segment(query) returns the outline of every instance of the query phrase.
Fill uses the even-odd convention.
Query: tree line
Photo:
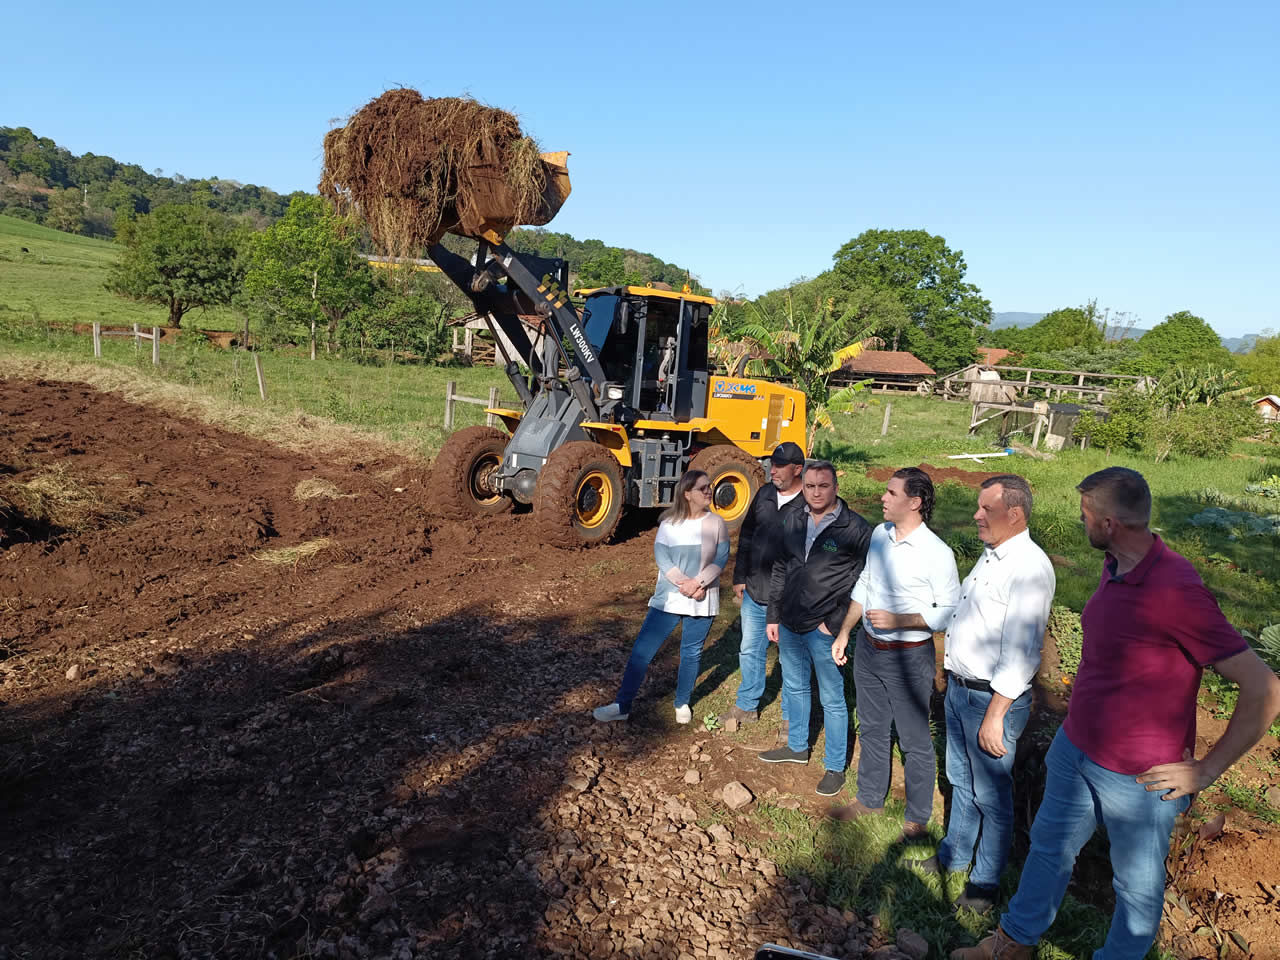
[[[164,205],[193,204],[236,218],[251,227],[261,228],[282,217],[291,199],[301,192],[285,195],[262,186],[216,177],[189,179],[177,173],[166,177],[161,169],[148,172],[137,164],[120,162],[111,157],[87,152],[79,157],[26,127],[0,127],[0,213],[68,232],[92,236],[114,237],[123,223]]]
[[[108,286],[122,295],[164,305],[175,327],[190,309],[229,303],[256,320],[269,338],[286,339],[305,329],[332,351],[346,344],[369,345],[396,340],[425,351],[443,340],[443,320],[471,309],[452,285],[426,273],[373,271],[359,251],[371,249],[367,232],[358,222],[338,217],[313,195],[298,191],[288,195],[218,177],[187,179],[90,153],[78,156],[24,127],[0,127],[0,212],[70,232],[117,237],[125,252]],[[1096,302],[1054,310],[1028,329],[990,330],[991,304],[967,277],[965,254],[923,229],[864,231],[834,251],[831,268],[747,302],[722,293],[721,336],[729,340],[766,331],[786,337],[808,328],[822,328],[824,342],[863,342],[910,352],[941,373],[975,361],[979,345],[1009,348],[1015,365],[1157,376],[1179,367],[1223,368],[1259,391],[1280,392],[1280,341],[1264,336],[1247,356],[1230,355],[1205,319],[1181,310],[1137,339],[1128,338],[1129,316],[1099,309]],[[692,271],[649,254],[549,230],[517,228],[506,239],[516,251],[569,260],[573,287],[661,283],[709,294]],[[471,242],[448,236],[445,243],[469,254]]]

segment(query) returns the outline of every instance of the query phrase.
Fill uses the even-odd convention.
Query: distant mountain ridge
[[[1045,316],[1045,313],[1022,312],[998,312],[993,314],[993,321],[989,328],[995,330],[1013,327],[1021,329],[1032,326]],[[1261,334],[1248,334],[1241,337],[1219,337],[1223,345],[1229,352],[1242,354],[1251,351]],[[1134,327],[1127,332],[1125,339],[1137,339],[1146,333],[1147,329]]]

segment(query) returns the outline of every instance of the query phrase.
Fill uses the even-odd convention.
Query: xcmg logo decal
[[[713,397],[729,399],[754,399],[757,395],[757,385],[749,383],[739,383],[720,379],[713,382]]]

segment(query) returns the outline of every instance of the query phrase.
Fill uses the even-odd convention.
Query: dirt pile
[[[386,91],[354,114],[344,126],[332,130],[324,137],[324,164],[319,191],[343,208],[353,210],[366,221],[376,243],[392,255],[408,256],[451,231],[473,237],[492,229],[501,234],[516,224],[546,224],[558,211],[568,192],[567,172],[562,177],[564,154],[543,158],[536,142],[523,134],[514,115],[467,98],[424,98],[412,88]]]
[[[928,474],[935,486],[948,482],[955,482],[976,489],[987,479],[1001,475],[1001,473],[993,473],[950,467],[939,467],[926,463],[920,463],[917,468]],[[873,480],[888,481],[898,467],[879,467],[868,470],[866,475]]]

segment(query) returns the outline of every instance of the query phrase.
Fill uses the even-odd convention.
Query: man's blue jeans
[[[1189,796],[1166,802],[1160,792],[1148,792],[1132,774],[1115,773],[1094,763],[1059,729],[1046,757],[1047,778],[1044,796],[1031,831],[1031,850],[1022,871],[1019,887],[1000,923],[1007,934],[1023,944],[1035,944],[1052,923],[1068,884],[1078,853],[1100,824],[1107,828],[1116,904],[1107,939],[1092,960],[1138,960],[1145,956],[1158,931],[1162,913],[1166,858],[1176,817],[1189,807]]]
[[[783,675],[783,701],[785,714],[789,722],[788,749],[802,753],[808,750],[809,719],[811,702],[810,666],[817,676],[820,700],[823,708],[826,747],[824,765],[827,770],[843,772],[847,761],[848,715],[842,670],[832,658],[831,647],[835,638],[817,628],[806,633],[795,633],[780,623],[778,646]]]
[[[634,644],[615,700],[623,713],[629,713],[633,700],[643,681],[649,665],[665,641],[676,628],[682,624],[680,661],[674,703],[676,707],[688,705],[697,680],[703,647],[714,618],[710,616],[685,616],[649,607]]]
[[[739,709],[750,712],[757,710],[766,685],[768,640],[766,632],[767,618],[767,607],[756,602],[748,591],[744,590],[740,614],[741,638],[739,657],[741,680],[736,697],[736,704]],[[787,715],[785,697],[782,701],[782,714],[785,720]]]
[[[973,862],[970,883],[984,887],[997,887],[1009,857],[1013,828],[1012,772],[1018,739],[1028,722],[1032,695],[1029,690],[1014,701],[1004,718],[1005,757],[996,758],[982,750],[978,743],[978,732],[992,698],[992,693],[963,687],[953,676],[949,680],[945,703],[946,727],[946,776],[952,787],[951,806],[946,835],[938,848],[938,860],[943,869],[960,871]]]

